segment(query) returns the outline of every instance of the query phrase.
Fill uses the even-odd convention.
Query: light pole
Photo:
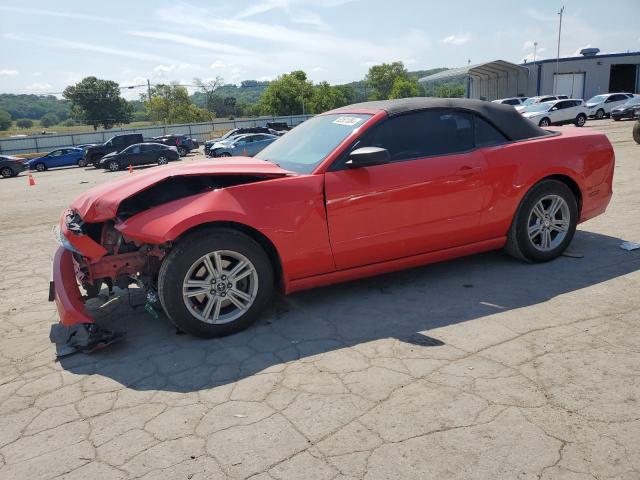
[[[564,6],[563,5],[558,13],[559,17],[558,43],[557,46],[557,53],[556,72],[554,86],[554,94],[557,94],[557,89],[559,77],[559,69],[560,47],[561,38],[562,18],[564,10]]]

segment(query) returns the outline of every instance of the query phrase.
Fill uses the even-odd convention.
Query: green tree
[[[0,131],[7,130],[9,129],[12,123],[12,119],[10,114],[4,110],[0,110]]]
[[[419,95],[419,89],[417,81],[412,79],[398,78],[394,81],[389,97],[391,99],[397,99],[402,98],[415,97]]]
[[[399,79],[409,80],[408,72],[401,61],[389,64],[384,63],[380,65],[375,65],[370,68],[368,73],[366,79],[369,84],[374,90],[374,98],[381,100],[390,98],[391,93],[394,83]]]
[[[17,119],[16,122],[16,126],[20,128],[25,129],[33,127],[33,120],[25,118],[21,119]]]
[[[171,123],[179,123],[202,122],[211,120],[212,116],[208,111],[193,104],[190,99],[186,88],[173,84],[170,85],[157,85],[151,89],[151,101],[146,102],[149,116],[152,120],[157,121]]]
[[[270,115],[286,115],[299,114],[306,111],[313,92],[313,86],[311,82],[307,80],[306,72],[301,71],[294,71],[288,74],[283,74],[274,81],[270,83],[262,95],[260,102],[260,109],[262,113]]]
[[[80,82],[65,89],[62,96],[71,101],[71,112],[74,117],[83,123],[94,126],[94,130],[101,125],[107,130],[115,125],[131,122],[133,109],[132,105],[120,96],[120,90],[117,83],[109,80],[102,80],[92,76],[85,78]]]
[[[47,128],[57,124],[60,122],[59,118],[53,113],[47,113],[41,117],[40,122],[41,126]]]
[[[346,105],[353,102],[355,95],[353,89],[349,86],[344,85],[336,86],[331,86],[325,81],[313,86],[312,94],[309,103],[309,112],[316,113],[320,113]]]
[[[460,98],[464,97],[465,93],[465,88],[461,85],[444,84],[438,85],[435,89],[435,96],[445,98]]]

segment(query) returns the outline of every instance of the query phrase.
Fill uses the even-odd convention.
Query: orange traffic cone
[[[131,163],[128,167],[128,168],[130,174],[134,172],[133,171],[132,165]]]
[[[36,184],[36,183],[31,173],[28,173],[28,185],[31,186],[35,186]]]

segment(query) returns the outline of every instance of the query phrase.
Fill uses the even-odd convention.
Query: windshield
[[[607,96],[605,95],[596,95],[598,96],[591,97],[586,103],[590,104],[591,103],[600,103],[604,102],[607,98]]]
[[[546,102],[548,103],[540,103],[531,105],[525,108],[524,111],[529,113],[536,112],[545,112],[549,110],[554,104],[550,102]]]
[[[532,98],[528,98],[527,101],[526,99],[522,105],[525,106],[529,106],[535,103],[539,98],[534,97]]]
[[[329,114],[314,117],[297,126],[284,136],[280,137],[255,156],[260,159],[273,162],[286,169],[300,173],[309,173],[323,160],[345,139],[372,116],[364,114]]]
[[[623,104],[624,107],[628,107],[636,105],[640,105],[640,96],[638,97],[633,97]]]

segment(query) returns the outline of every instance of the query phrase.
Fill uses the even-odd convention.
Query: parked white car
[[[517,111],[522,112],[526,108],[533,105],[540,103],[562,99],[568,99],[568,95],[546,95],[540,96],[530,97],[524,101],[521,105],[515,107]]]
[[[610,114],[612,109],[623,104],[635,96],[630,93],[608,93],[594,96],[585,102],[588,109],[588,116],[598,118],[596,119],[601,119]]]
[[[521,113],[523,116],[541,127],[546,127],[552,125],[559,125],[572,123],[579,127],[585,126],[588,111],[582,99],[564,99],[539,103],[528,106]]]
[[[511,97],[507,98],[503,98],[501,99],[492,100],[492,103],[504,104],[516,106],[522,105],[527,99],[527,97]]]

